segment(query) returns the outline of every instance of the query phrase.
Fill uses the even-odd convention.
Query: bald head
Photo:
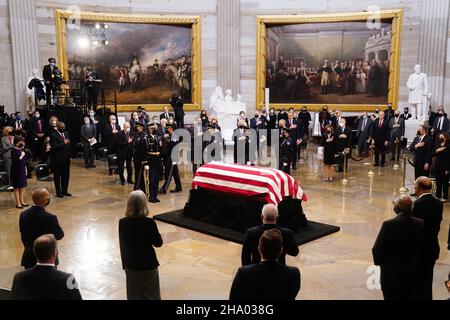
[[[43,188],[38,188],[33,191],[32,196],[33,203],[37,206],[45,207],[49,204],[50,200],[50,194],[47,189]]]
[[[432,191],[432,182],[430,178],[423,176],[418,178],[417,178],[415,182],[415,191],[417,196],[419,196],[426,193],[431,193]]]
[[[274,224],[277,222],[278,218],[278,209],[276,205],[272,204],[267,204],[263,207],[261,216],[264,224]]]
[[[407,214],[411,214],[412,212],[413,203],[412,199],[408,196],[404,195],[405,196],[401,196],[396,202],[395,200],[394,210],[397,214],[401,214],[402,213]]]
[[[47,234],[39,237],[34,241],[33,247],[33,251],[35,255],[38,262],[43,263],[49,263],[54,264],[56,260],[57,254],[57,241],[53,234]]]

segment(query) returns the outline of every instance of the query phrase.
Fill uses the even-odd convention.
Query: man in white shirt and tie
[[[169,120],[172,116],[173,119],[174,117],[173,113],[169,112],[169,110],[167,106],[166,105],[163,109],[163,113],[160,116],[160,120],[165,119]]]
[[[445,116],[445,113],[443,109],[439,109],[437,116],[437,118],[434,122],[433,129],[432,127],[431,132],[435,140],[435,142],[438,142],[439,137],[440,133],[444,132],[448,133],[450,128],[450,123],[449,119]]]
[[[367,141],[369,137],[372,121],[367,112],[364,112],[364,113],[358,120],[357,134],[356,136],[358,140],[358,144],[357,149],[358,155],[360,156],[367,153],[368,149],[368,146]]]

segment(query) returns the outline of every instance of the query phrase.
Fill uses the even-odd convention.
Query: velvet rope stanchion
[[[396,138],[395,143],[395,163],[393,167],[394,170],[398,170],[400,168],[399,163],[399,155],[398,151],[399,145],[400,142],[398,138]]]
[[[374,149],[375,147],[372,141],[372,144],[370,146],[370,157],[369,155],[370,161],[370,171],[368,172],[368,176],[371,177],[375,175],[374,171]]]
[[[399,190],[401,193],[405,193],[409,191],[410,190],[406,188],[406,166],[408,158],[408,156],[406,155],[404,155],[403,172],[403,179],[402,186]]]
[[[349,153],[348,149],[345,149],[343,153],[344,153],[344,160],[343,175],[344,177],[342,181],[342,185],[343,183],[344,185],[348,183],[349,182],[346,178],[347,172],[347,165],[348,163],[347,158],[347,154]]]

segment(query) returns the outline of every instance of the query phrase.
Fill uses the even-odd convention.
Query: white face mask
[[[37,119],[40,118],[40,114],[35,114],[35,118]]]
[[[345,123],[341,123],[339,124],[341,128],[345,127]]]
[[[88,125],[90,124],[90,121],[89,120],[85,120],[85,124]]]
[[[125,131],[127,134],[130,132],[130,128],[126,128]]]
[[[90,113],[89,115],[92,119],[93,118],[95,114],[94,113]]]
[[[112,125],[113,124],[116,124],[118,122],[115,120],[111,120]]]
[[[139,117],[137,115],[133,117],[135,121],[138,121]]]

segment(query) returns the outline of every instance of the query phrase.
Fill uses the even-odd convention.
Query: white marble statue
[[[218,119],[218,123],[221,128],[222,133],[222,137],[227,141],[231,141],[233,132],[237,125],[237,119],[239,115],[239,112],[244,109],[240,109],[244,103],[241,100],[235,101],[232,96],[232,92],[230,89],[226,90],[225,97],[223,97],[223,92],[221,87],[216,87],[210,99],[210,114],[215,115]]]
[[[237,106],[240,111],[244,111],[247,115],[246,106],[246,102],[245,104],[242,100],[242,96],[239,94],[238,93],[236,100],[237,98],[236,102]]]
[[[32,70],[32,74],[28,79],[25,87],[25,91],[27,104],[27,110],[32,110],[36,105],[35,92],[35,88],[29,89],[29,85],[31,81],[31,80],[36,79],[43,81],[43,80],[44,79],[40,78],[38,68],[37,70],[36,68]],[[45,92],[45,87],[43,89]]]
[[[408,89],[409,87],[409,104],[411,105],[411,109],[412,119],[417,119],[420,121],[426,121],[427,116],[428,112],[428,100],[429,96],[428,89],[428,82],[426,74],[421,72],[421,66],[416,64],[414,73],[410,75],[407,84]]]

